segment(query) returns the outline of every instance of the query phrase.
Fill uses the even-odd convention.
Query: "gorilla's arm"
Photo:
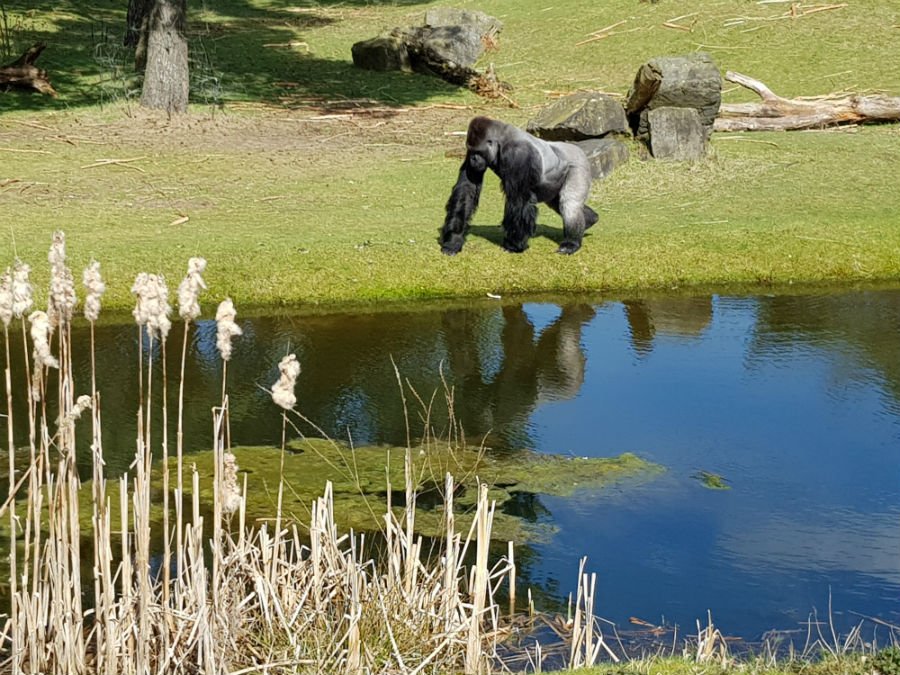
[[[496,170],[501,179],[503,189],[506,199],[503,223],[504,235],[503,248],[511,252],[522,252],[528,248],[528,239],[535,234],[537,215],[537,197],[535,191],[541,179],[542,168],[540,158],[530,144],[515,139],[503,145],[501,159]]]
[[[446,206],[446,215],[441,234],[441,248],[443,253],[449,255],[455,255],[462,249],[471,218],[478,206],[484,176],[487,166],[481,157],[468,154],[460,170],[458,179],[452,191]]]

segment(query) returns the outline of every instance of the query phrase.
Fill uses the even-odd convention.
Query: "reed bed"
[[[215,463],[212,510],[199,502],[200,480],[183,449],[184,367],[191,327],[199,315],[205,260],[193,258],[177,293],[182,322],[181,377],[176,415],[175,476],[169,476],[169,412],[166,398],[153,395],[156,363],[165,362],[171,325],[167,286],[162,276],[140,273],[132,289],[136,299],[134,315],[141,347],[135,374],[142,387],[134,408],[139,420],[132,470],[119,477],[119,518],[113,523],[104,462],[103,427],[102,396],[96,385],[93,331],[105,287],[96,261],[85,272],[85,317],[91,326],[91,345],[72,345],[70,329],[77,304],[73,276],[66,263],[64,234],[55,233],[50,251],[51,281],[47,312],[36,310],[29,266],[19,260],[0,279],[0,315],[4,333],[9,492],[0,515],[9,518],[9,613],[2,630],[2,672],[79,674],[406,673],[484,673],[504,668],[495,655],[505,632],[496,598],[501,585],[516,583],[512,554],[492,561],[489,554],[494,507],[481,485],[475,520],[467,532],[459,532],[454,521],[454,477],[445,475],[445,534],[435,554],[415,532],[415,480],[407,449],[406,511],[397,518],[388,498],[383,520],[383,553],[374,559],[363,533],[340,533],[335,523],[330,482],[312,506],[309,524],[291,521],[278,509],[271,520],[251,528],[245,520],[246,489],[229,448],[227,371],[232,339],[239,335],[233,304],[227,299],[219,306],[219,347],[223,366],[222,399],[211,409]],[[593,584],[581,571],[572,663],[590,666],[600,653],[603,637],[593,630]],[[300,364],[289,354],[279,364],[281,376],[272,386],[273,404],[282,407],[286,439],[296,401],[293,391]],[[71,363],[75,349],[91,349],[91,382],[76,382]],[[158,536],[151,514],[151,500],[163,499],[162,552],[150,548]],[[28,466],[16,466],[15,433],[28,431]],[[150,476],[155,460],[165,473],[162,497],[151,494]],[[75,462],[82,453],[90,453],[91,485],[82,485]],[[26,372],[11,372],[10,352],[24,348]],[[90,447],[78,446],[75,425],[90,425]],[[18,396],[28,403],[26,419],[13,419]],[[81,510],[91,512],[90,532],[81,532]]]

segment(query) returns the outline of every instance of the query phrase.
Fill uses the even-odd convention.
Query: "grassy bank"
[[[875,1],[783,19],[784,6],[728,1],[645,4],[623,0],[598,5],[581,1],[550,8],[537,1],[486,0],[477,6],[506,22],[498,51],[485,56],[511,84],[518,108],[484,100],[431,78],[359,72],[349,63],[349,45],[388,26],[417,22],[428,3],[287,5],[273,0],[232,1],[193,10],[191,29],[197,68],[194,109],[186,118],[170,121],[139,111],[118,40],[125,13],[118,2],[93,2],[90,11],[73,3],[29,3],[7,0],[12,52],[39,38],[51,44],[42,59],[61,95],[56,101],[20,93],[0,94],[0,260],[41,260],[53,229],[66,230],[73,267],[98,257],[110,284],[109,303],[129,307],[133,269],[148,269],[178,279],[188,255],[208,257],[210,290],[242,304],[320,304],[546,291],[599,291],[719,284],[774,284],[895,279],[900,271],[900,200],[894,167],[900,164],[900,129],[898,125],[782,134],[715,135],[709,160],[690,165],[641,161],[634,145],[630,162],[594,189],[591,201],[602,217],[577,255],[567,258],[553,254],[562,233],[558,216],[543,208],[538,235],[525,255],[506,255],[499,247],[502,198],[496,180],[489,181],[464,254],[449,260],[438,252],[437,233],[461,155],[459,132],[476,112],[523,124],[540,105],[561,93],[587,87],[624,95],[638,66],[653,55],[707,49],[721,67],[757,76],[785,96],[842,90],[900,89],[900,63],[883,58],[897,38],[900,10]],[[625,20],[608,39],[577,45],[589,32]],[[677,15],[689,31],[662,25]],[[747,99],[745,92],[726,90],[726,100]]]

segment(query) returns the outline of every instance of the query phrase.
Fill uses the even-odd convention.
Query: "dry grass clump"
[[[183,476],[182,428],[185,354],[190,326],[199,316],[205,261],[193,258],[179,290],[179,314],[185,320],[177,427],[177,474],[173,487],[164,475],[163,552],[153,551],[150,474],[154,457],[168,465],[167,403],[152,395],[153,360],[166,358],[166,340],[171,328],[167,286],[159,275],[139,273],[133,288],[140,341],[138,372],[142,395],[135,405],[140,419],[133,470],[120,477],[120,520],[112,523],[103,455],[101,394],[92,376],[88,395],[73,373],[70,325],[74,314],[74,290],[60,232],[52,251],[54,320],[41,310],[32,311],[30,341],[23,317],[34,305],[27,266],[20,262],[0,277],[0,308],[6,352],[7,430],[10,484],[8,497],[10,612],[2,633],[2,673],[87,673],[372,673],[489,672],[496,664],[496,644],[503,634],[495,595],[514,567],[505,557],[492,562],[488,555],[494,507],[482,485],[473,526],[468,532],[457,532],[454,520],[452,475],[446,475],[445,532],[439,555],[429,555],[415,531],[415,496],[411,457],[407,459],[407,509],[399,520],[387,504],[383,526],[384,554],[373,560],[363,534],[340,534],[335,524],[330,482],[313,505],[308,526],[283,519],[280,507],[271,521],[254,530],[245,523],[246,484],[241,485],[234,456],[228,451],[228,402],[224,365],[231,355],[231,339],[240,335],[231,301],[223,302],[218,313],[223,371],[222,401],[213,410],[213,443],[216,459],[213,513],[201,508],[198,472]],[[271,392],[288,428],[296,412],[293,390],[300,363],[290,354],[279,365],[281,376]],[[94,261],[83,275],[87,293],[85,313],[93,329],[105,286]],[[28,429],[29,466],[17,468],[13,429]],[[11,373],[9,352],[19,347],[32,357],[34,372]],[[90,488],[83,487],[76,470],[76,455],[90,452],[93,478]],[[578,662],[590,664],[596,654],[597,638],[588,633]],[[90,447],[76,444],[75,425],[90,424]],[[27,398],[27,419],[13,419],[15,397]],[[90,505],[91,532],[81,532],[79,513]],[[18,319],[22,325],[21,346],[11,327]],[[169,520],[170,499],[174,513],[174,533]],[[153,426],[161,412],[160,431]]]

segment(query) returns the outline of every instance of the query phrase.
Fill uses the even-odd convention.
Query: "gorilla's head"
[[[497,156],[499,148],[499,137],[497,125],[493,120],[485,117],[477,117],[470,121],[467,136],[467,146],[468,160],[471,167],[477,171],[484,171],[488,167],[494,168],[497,164]]]

